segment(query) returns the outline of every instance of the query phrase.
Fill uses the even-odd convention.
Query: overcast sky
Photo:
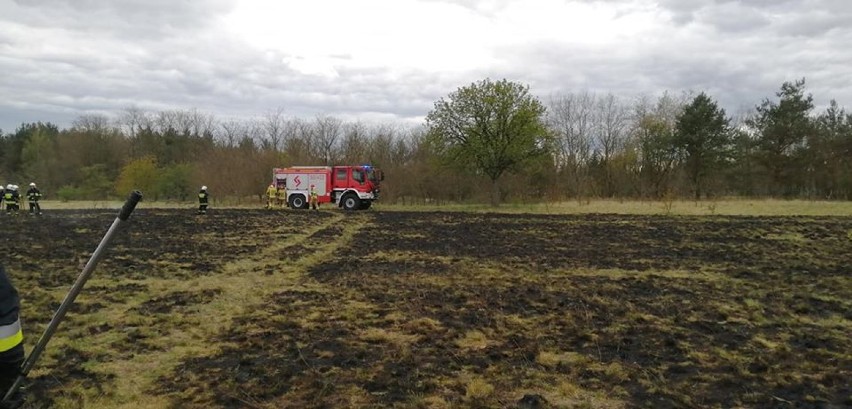
[[[66,128],[79,114],[114,114],[131,105],[147,110],[197,109],[222,118],[244,118],[281,108],[289,115],[307,117],[325,113],[348,119],[421,121],[436,100],[461,87],[486,77],[524,82],[544,101],[552,94],[584,91],[609,92],[627,98],[670,91],[706,91],[732,114],[773,96],[783,82],[807,77],[807,88],[820,106],[835,98],[842,106],[852,107],[852,0],[600,0],[596,1],[532,0],[276,0],[0,0],[0,128],[9,133],[23,122],[50,121]]]

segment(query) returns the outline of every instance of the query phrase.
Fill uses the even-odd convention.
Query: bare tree
[[[370,134],[370,151],[367,155],[367,160],[374,164],[386,166],[396,163],[400,163],[405,161],[407,155],[404,149],[399,145],[402,141],[403,130],[393,124],[385,123],[372,127]]]
[[[610,160],[616,153],[623,149],[627,140],[627,131],[629,122],[629,113],[627,109],[614,94],[609,94],[597,101],[597,115],[595,119],[596,136],[595,140],[596,150],[597,154],[606,162]]]
[[[631,134],[638,149],[638,160],[639,166],[638,173],[646,192],[656,197],[665,197],[670,196],[673,173],[678,163],[679,157],[674,141],[677,118],[682,111],[686,101],[686,93],[678,99],[666,91],[655,103],[646,97],[641,97],[633,107],[633,114]]]
[[[340,137],[343,124],[342,120],[333,116],[323,115],[318,115],[315,120],[315,132],[314,136],[317,142],[318,153],[326,165],[332,165],[335,158],[334,155],[335,145]]]
[[[573,183],[579,201],[584,196],[587,182],[587,166],[592,153],[592,144],[591,139],[593,131],[595,102],[596,98],[594,94],[585,92],[578,94],[557,95],[551,98],[547,116],[548,125],[555,134],[557,146],[556,159],[558,169],[567,172]]]
[[[130,106],[123,109],[117,121],[119,126],[126,135],[132,138],[134,138],[140,130],[153,128],[153,121],[149,113],[136,106]]]
[[[110,126],[110,121],[107,116],[99,114],[84,114],[75,119],[72,124],[72,129],[77,131],[94,133],[95,134],[106,134],[114,129]]]
[[[614,184],[613,165],[612,161],[615,155],[623,151],[627,146],[629,118],[629,112],[626,106],[614,95],[610,93],[597,100],[595,123],[594,151],[603,170],[604,195],[610,197],[615,194]]]
[[[262,146],[265,140],[265,124],[263,120],[256,118],[251,118],[246,120],[244,134],[242,140],[249,140],[257,146]]]
[[[267,111],[264,115],[262,123],[265,136],[269,146],[271,149],[276,151],[280,149],[284,138],[287,120],[286,116],[284,114],[284,107],[279,107],[274,110]]]
[[[289,164],[300,165],[308,165],[315,164],[316,160],[313,151],[313,137],[314,131],[311,124],[299,118],[292,118],[286,122],[284,130],[284,137],[282,150],[286,155],[286,159]]]
[[[174,122],[174,129],[181,134],[187,136],[193,135],[193,128],[195,127],[193,115],[191,111],[181,110],[174,110],[171,111]]]
[[[219,130],[218,134],[226,147],[232,147],[236,146],[239,140],[248,134],[248,125],[246,121],[230,120],[219,123]]]
[[[166,111],[160,111],[155,114],[153,118],[154,128],[156,133],[163,134],[170,130],[177,130],[177,123],[176,112],[172,110]]]
[[[416,128],[402,129],[399,137],[396,138],[389,162],[394,165],[400,167],[409,165],[415,158],[417,151],[417,147],[422,144],[422,140],[426,138],[426,128],[421,126]]]
[[[367,154],[369,138],[367,126],[362,122],[359,121],[351,123],[344,124],[344,133],[343,138],[339,147],[339,152],[336,156],[345,163],[349,164],[353,164],[359,161],[365,161]]]
[[[182,126],[189,132],[185,132],[196,137],[212,137],[217,125],[217,121],[214,115],[202,112],[195,109],[184,111],[185,124]]]

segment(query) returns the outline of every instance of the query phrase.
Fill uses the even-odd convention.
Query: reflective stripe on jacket
[[[23,337],[19,315],[20,306],[18,292],[8,278],[2,265],[0,265],[0,362],[9,362],[7,355],[12,354],[12,355],[21,354],[23,350],[16,347],[22,343]],[[14,351],[9,351],[13,349],[17,349]]]
[[[23,340],[23,336],[20,318],[14,322],[15,323],[0,326],[0,353],[7,351],[19,345]]]

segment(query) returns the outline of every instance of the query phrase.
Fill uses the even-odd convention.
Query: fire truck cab
[[[307,209],[309,205],[310,193],[312,185],[317,195],[318,203],[333,203],[346,210],[364,210],[370,208],[373,201],[378,199],[380,190],[380,182],[384,179],[383,174],[379,169],[369,165],[359,165],[355,166],[295,166],[283,168],[274,168],[273,173],[273,184],[277,187],[284,187],[286,191],[287,203],[291,209]]]

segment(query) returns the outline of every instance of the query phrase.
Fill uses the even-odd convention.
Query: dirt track
[[[140,210],[116,240],[32,378],[30,407],[118,407],[136,402],[144,407],[637,407],[852,407],[852,275],[852,218],[665,217],[592,215],[569,216],[380,212],[293,212],[221,210],[199,218],[186,210]],[[33,344],[115,215],[112,211],[54,211],[41,218],[4,218],[6,264],[24,298],[23,312],[28,346]]]

